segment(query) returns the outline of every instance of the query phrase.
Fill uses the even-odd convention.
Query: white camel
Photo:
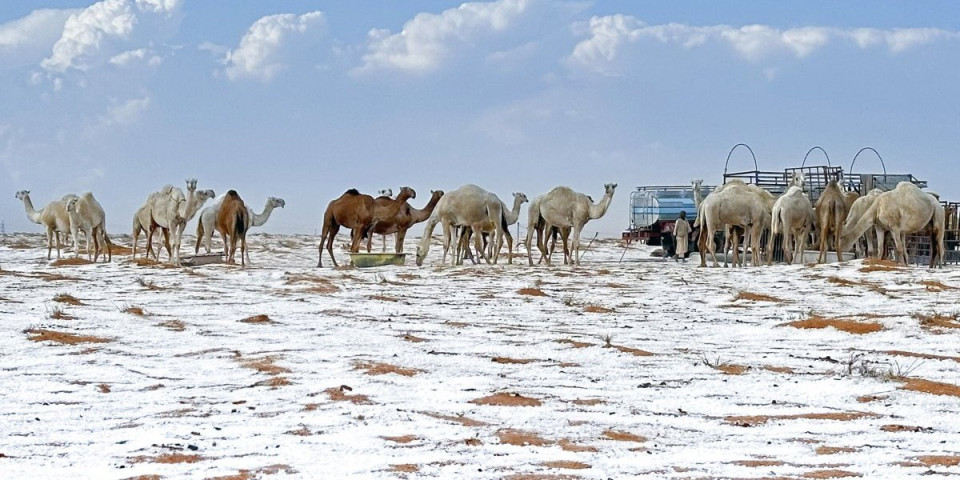
[[[605,192],[599,203],[594,204],[586,194],[576,192],[565,186],[556,187],[539,198],[537,212],[530,212],[530,217],[537,215],[543,219],[545,232],[550,232],[554,226],[560,229],[571,228],[573,237],[572,244],[568,253],[565,245],[565,262],[569,258],[570,263],[579,266],[580,262],[580,235],[584,226],[589,220],[601,218],[606,212],[612,200],[617,184],[612,183],[604,185]],[[529,265],[533,265],[530,245],[534,228],[529,228],[526,241]],[[550,265],[550,257],[546,256],[547,264]]]
[[[924,192],[911,182],[901,182],[893,190],[879,194],[867,211],[848,228],[844,226],[840,241],[840,250],[845,251],[872,226],[877,226],[878,245],[883,245],[885,230],[890,232],[893,237],[899,263],[906,265],[905,238],[907,234],[926,231],[931,231],[931,268],[938,265],[942,266],[944,253],[944,208],[934,196]]]
[[[502,226],[508,249],[508,263],[512,263],[513,249],[513,240],[508,227],[516,224],[519,218],[520,211],[522,204],[528,202],[528,197],[523,193],[517,192],[513,193],[514,201],[512,208],[508,209],[505,203],[501,202],[502,216]],[[457,248],[457,255],[461,258],[472,257],[469,247],[469,241],[470,237],[474,232],[471,228],[464,226],[461,231],[461,238]],[[490,223],[484,223],[483,228],[484,244],[485,248],[492,248],[492,242],[487,242],[486,237],[495,231],[494,225]],[[492,252],[488,252],[488,256],[492,256]]]
[[[48,256],[48,261],[51,257],[51,253],[54,246],[56,247],[58,260],[60,258],[62,245],[60,235],[69,233],[70,229],[70,221],[66,209],[65,201],[76,198],[76,195],[70,194],[65,195],[60,201],[56,201],[50,202],[47,206],[40,210],[35,209],[29,196],[30,191],[23,190],[16,193],[16,198],[23,202],[28,219],[33,222],[44,226],[47,234]]]
[[[783,250],[787,264],[793,264],[794,254],[802,263],[802,256],[806,246],[806,240],[812,227],[812,220],[815,216],[813,206],[809,199],[800,186],[791,186],[784,194],[777,199],[772,209],[771,240],[775,234],[783,234]],[[767,261],[768,265],[772,262],[772,249],[768,249]]]
[[[705,249],[711,253],[714,268],[719,266],[715,255],[716,245],[712,240],[717,230],[733,227],[742,228],[745,234],[750,236],[753,245],[759,245],[759,238],[764,226],[768,225],[771,217],[772,205],[775,201],[770,194],[755,186],[748,185],[737,179],[720,186],[703,200],[695,225],[701,226],[701,266],[705,266]],[[737,235],[725,235],[732,240],[734,261],[734,265],[739,264],[739,249]],[[754,248],[753,264],[758,266],[759,256],[758,249]]]
[[[104,256],[105,261],[112,261],[111,243],[105,229],[105,214],[102,207],[91,192],[86,192],[77,197],[71,198],[64,203],[70,222],[71,232],[74,238],[74,245],[75,257],[79,257],[79,231],[83,231],[86,238],[86,250],[88,257],[94,261],[98,259],[102,247],[105,249]],[[92,240],[94,247],[94,251],[91,255],[90,246]]]
[[[171,263],[179,266],[180,260],[180,245],[183,232],[186,224],[197,212],[203,203],[215,196],[213,190],[196,191],[197,179],[189,179],[186,181],[188,193],[186,197],[179,188],[168,185],[148,197],[145,213],[149,213],[147,243],[149,248],[152,243],[152,236],[157,228],[164,229],[173,234],[173,249],[168,251]],[[137,228],[138,222],[141,227],[145,224],[141,218],[136,218],[134,222],[136,238]],[[168,233],[164,231],[166,239]]]
[[[213,203],[202,210],[197,225],[195,253],[199,253],[199,249],[202,243],[206,253],[210,253],[212,246],[212,239],[216,226],[217,215],[223,200],[224,196],[220,196]],[[268,197],[261,213],[259,214],[255,213],[252,208],[248,207],[248,214],[249,224],[246,228],[263,226],[266,223],[275,208],[285,208],[285,203],[284,199],[276,197]]]
[[[503,230],[501,222],[503,204],[497,196],[475,185],[467,184],[451,192],[445,194],[440,198],[426,224],[421,242],[417,247],[416,265],[421,266],[429,250],[432,233],[438,223],[442,224],[444,239],[444,250],[441,264],[445,264],[451,243],[456,247],[458,226],[469,226],[476,231],[482,231],[482,226],[488,222],[494,225],[496,245],[493,252],[492,263],[497,263],[500,248],[502,244]],[[491,258],[483,249],[481,243],[481,235],[475,235],[474,242],[476,251],[481,252],[487,262],[491,264]],[[452,265],[457,263],[456,255],[451,255]]]
[[[862,217],[883,191],[875,187],[865,195],[857,198],[850,206],[842,231],[846,231],[852,228],[855,223]],[[883,250],[884,246],[876,244],[877,234],[868,230],[862,238],[866,238],[867,248],[866,256],[874,256],[878,258],[883,258],[884,254]],[[861,252],[862,244],[858,238],[855,244],[858,252]]]

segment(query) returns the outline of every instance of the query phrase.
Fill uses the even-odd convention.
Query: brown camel
[[[387,235],[388,234],[397,233],[396,253],[402,253],[402,245],[399,234],[399,223],[403,221],[409,214],[407,200],[416,198],[416,191],[410,187],[403,186],[395,199],[385,195],[380,196],[374,199],[374,216],[379,219],[373,226],[367,237],[367,252],[371,252],[372,240],[373,234]]]
[[[832,179],[828,183],[815,204],[815,210],[819,228],[820,254],[817,263],[825,263],[830,236],[834,236],[834,245],[838,261],[843,261],[841,245],[841,239],[843,228],[849,209],[848,202],[849,198],[839,187],[838,179]]]
[[[226,262],[235,264],[235,252],[239,241],[241,250],[241,264],[245,267],[246,241],[246,233],[249,223],[249,213],[243,201],[235,190],[229,190],[223,200],[217,215],[217,229],[221,234],[227,255]]]
[[[418,209],[414,208],[408,204],[405,205],[400,218],[396,225],[396,253],[402,253],[405,236],[408,229],[414,225],[425,221],[429,218],[437,204],[444,194],[441,190],[431,191],[431,198],[427,205],[422,209]]]
[[[359,252],[360,245],[363,237],[369,234],[375,219],[375,203],[373,197],[361,193],[355,189],[349,189],[337,199],[330,202],[325,211],[320,244],[318,249],[320,256],[317,267],[322,267],[322,253],[325,243],[335,267],[339,265],[333,255],[333,242],[340,228],[343,227],[351,229],[351,253]]]

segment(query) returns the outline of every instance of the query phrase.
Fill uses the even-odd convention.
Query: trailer
[[[664,244],[665,239],[670,238],[681,212],[685,212],[688,221],[692,226],[697,217],[696,198],[693,185],[677,186],[659,185],[655,186],[638,186],[630,195],[629,226],[622,234],[622,238],[628,243],[635,241],[650,245],[659,246]],[[708,186],[700,186],[700,199],[705,197],[716,187]]]

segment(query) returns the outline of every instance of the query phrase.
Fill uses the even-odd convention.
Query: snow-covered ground
[[[253,234],[250,267],[212,265],[190,268],[139,265],[118,254],[112,264],[52,265],[39,235],[7,235],[0,242],[0,478],[269,478],[422,477],[445,478],[692,478],[829,477],[900,478],[936,472],[960,475],[960,320],[956,320],[960,269],[895,268],[855,261],[838,264],[732,269],[704,269],[650,258],[651,247],[622,248],[614,238],[593,243],[579,268],[509,264],[438,267],[441,249],[433,247],[424,268],[408,265],[366,269],[317,269],[317,237]],[[345,264],[344,237],[338,240],[338,259]],[[405,251],[415,252],[415,237]]]

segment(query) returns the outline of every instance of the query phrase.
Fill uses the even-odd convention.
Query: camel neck
[[[260,214],[252,213],[251,220],[252,226],[261,226],[265,224],[271,214],[274,207],[272,203],[268,201],[263,210]]]
[[[606,212],[612,199],[612,194],[606,193],[599,203],[594,205],[591,205],[589,210],[590,218],[593,219],[597,219],[603,216]]]
[[[41,217],[42,211],[36,211],[29,196],[24,196],[23,200],[24,206],[28,219],[32,222],[37,224],[41,223]]]

